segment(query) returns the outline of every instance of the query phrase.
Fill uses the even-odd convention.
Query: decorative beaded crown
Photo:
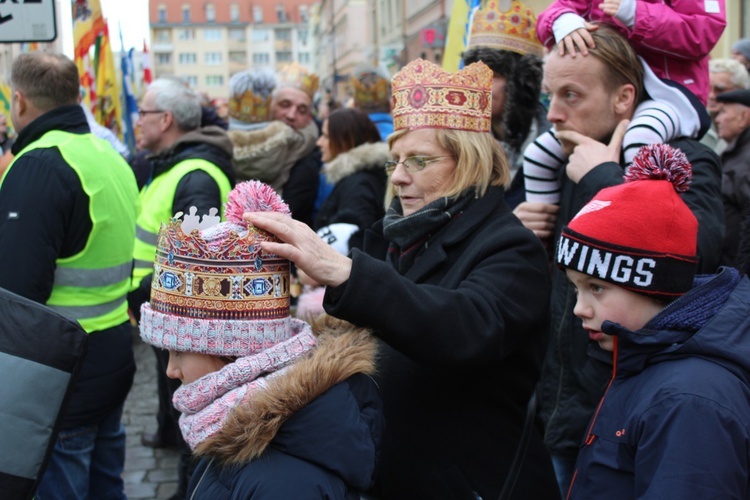
[[[229,115],[233,118],[245,123],[258,123],[270,121],[272,93],[277,84],[276,76],[272,71],[264,70],[249,70],[235,74],[229,81],[230,90]]]
[[[372,66],[363,64],[355,68],[350,78],[354,96],[354,100],[356,107],[366,112],[390,112],[391,88],[390,79],[383,76]]]
[[[471,28],[467,49],[481,46],[499,50],[505,50],[515,52],[522,55],[531,54],[541,57],[543,53],[543,47],[536,35],[536,17],[533,10],[521,2],[516,0],[512,2],[509,10],[505,12],[500,11],[499,0],[489,0],[483,2],[479,9],[475,11],[472,17]]]
[[[290,264],[287,259],[265,252],[259,244],[265,241],[278,241],[274,236],[242,221],[242,213],[246,211],[272,211],[289,214],[289,208],[270,187],[257,181],[250,181],[237,185],[230,194],[225,213],[229,220],[206,228],[206,218],[219,218],[206,215],[200,223],[192,212],[181,221],[179,213],[167,224],[163,224],[158,235],[150,302],[141,307],[141,336],[152,344],[166,348],[224,355],[242,355],[285,339],[290,335]]]
[[[316,74],[311,73],[296,61],[283,66],[279,71],[279,88],[288,87],[296,88],[304,92],[313,100],[319,84],[319,79]]]
[[[405,129],[440,128],[481,132],[489,132],[491,123],[491,90],[493,75],[492,70],[482,62],[474,63],[455,73],[451,73],[428,61],[417,59],[406,65],[392,78],[392,112],[395,130]]]

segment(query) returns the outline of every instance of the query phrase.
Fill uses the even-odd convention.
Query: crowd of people
[[[39,460],[20,471],[0,465],[0,481],[37,498],[122,498],[125,434],[120,415],[134,375],[132,324],[155,353],[159,407],[155,433],[142,436],[143,446],[180,450],[176,498],[467,498],[750,498],[750,177],[750,38],[735,42],[730,59],[709,59],[725,25],[724,2],[555,1],[538,16],[522,2],[487,2],[473,16],[462,69],[451,73],[422,58],[409,62],[392,77],[363,62],[350,74],[352,105],[342,106],[318,87],[318,77],[295,63],[276,70],[250,68],[231,77],[226,113],[175,78],[154,80],[140,100],[138,151],[129,158],[91,125],[81,106],[76,65],[61,54],[33,53],[18,56],[11,73],[13,139],[1,118],[0,192],[0,308],[14,312],[14,326],[32,344],[43,338],[32,318],[43,307],[47,324],[65,331],[78,324],[86,344],[49,345],[69,374],[58,382],[59,402],[43,416],[52,432],[33,440]]]

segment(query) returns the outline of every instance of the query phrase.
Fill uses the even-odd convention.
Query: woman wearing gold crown
[[[386,426],[379,479],[374,493],[382,498],[499,498],[547,499],[559,496],[550,460],[544,448],[531,401],[546,345],[549,284],[545,251],[536,237],[519,223],[502,198],[510,172],[501,146],[490,136],[492,71],[482,63],[473,64],[456,73],[448,73],[428,61],[414,60],[395,75],[392,82],[395,133],[388,139],[392,160],[386,163],[390,185],[385,218],[365,234],[363,248],[343,257],[305,226],[280,214],[248,213],[246,219],[278,236],[283,242],[262,242],[263,249],[287,257],[316,281],[327,285],[324,306],[328,314],[374,330],[381,341],[377,381],[384,404]]]

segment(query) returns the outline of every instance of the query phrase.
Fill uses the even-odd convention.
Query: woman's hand
[[[244,219],[253,225],[277,236],[283,242],[279,243],[269,241],[260,243],[263,250],[267,252],[274,253],[290,260],[300,269],[311,278],[322,285],[331,286],[337,286],[348,280],[351,272],[351,259],[341,254],[331,247],[311,229],[307,225],[288,216],[272,212],[253,212],[244,214]]]

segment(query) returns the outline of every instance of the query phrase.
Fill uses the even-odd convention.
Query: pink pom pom
[[[672,183],[676,192],[684,192],[688,190],[692,177],[692,167],[686,156],[680,149],[664,144],[655,144],[642,147],[636,155],[625,176],[625,182],[640,180],[666,180]]]
[[[242,217],[244,212],[276,212],[288,215],[291,213],[289,207],[271,187],[259,181],[252,181],[240,182],[229,194],[225,209],[225,216],[227,221],[245,225],[246,223]]]

